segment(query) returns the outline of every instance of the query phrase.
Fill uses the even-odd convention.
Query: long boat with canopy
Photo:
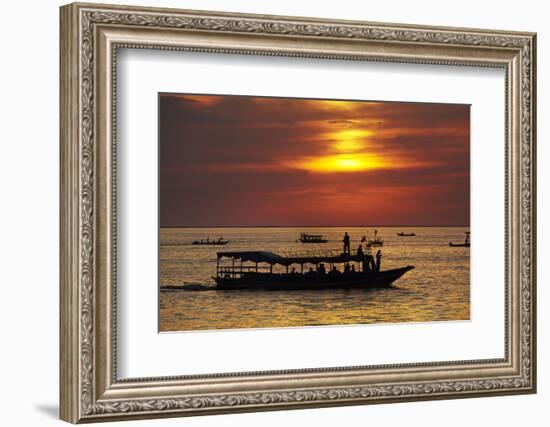
[[[389,286],[407,272],[415,267],[409,266],[381,271],[381,251],[377,252],[376,256],[369,254],[344,254],[320,256],[282,256],[271,252],[261,251],[245,251],[243,252],[218,252],[215,281],[218,289],[248,289],[293,290],[342,288],[360,288]]]
[[[305,233],[301,233],[299,241],[303,243],[327,243],[328,241],[321,235],[317,235]]]

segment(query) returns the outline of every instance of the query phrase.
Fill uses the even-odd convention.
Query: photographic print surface
[[[470,319],[470,105],[161,93],[159,97],[159,208],[160,332],[176,331],[464,320]]]

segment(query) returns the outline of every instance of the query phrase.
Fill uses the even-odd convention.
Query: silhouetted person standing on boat
[[[347,232],[346,231],[343,239],[344,247],[344,255],[350,255],[351,250],[350,249],[350,238]]]
[[[369,272],[376,271],[376,263],[374,257],[370,253],[366,253],[368,254],[364,257],[363,266],[363,271],[365,272]]]
[[[363,256],[364,254],[362,244],[360,244],[357,250],[357,256]]]
[[[381,254],[381,250],[378,250],[376,254],[376,271],[379,272],[381,267],[381,259],[382,255]]]

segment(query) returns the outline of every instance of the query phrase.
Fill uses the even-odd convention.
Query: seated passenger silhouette
[[[325,274],[326,272],[325,268],[324,263],[323,263],[319,264],[319,265],[317,269],[317,272],[320,274]]]

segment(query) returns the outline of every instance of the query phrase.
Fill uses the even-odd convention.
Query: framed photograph
[[[160,328],[160,332],[224,329],[470,320],[470,105],[457,104],[338,100],[248,96],[160,93],[159,102]],[[401,288],[399,279],[414,268]]]
[[[536,392],[535,181],[535,34],[528,33],[86,4],[73,4],[61,7],[61,347],[60,351],[61,419],[74,423],[100,421],[529,393]]]

